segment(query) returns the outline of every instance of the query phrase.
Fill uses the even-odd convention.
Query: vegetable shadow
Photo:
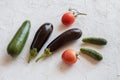
[[[0,65],[5,66],[9,65],[17,58],[13,58],[9,55],[6,55],[4,56],[3,57],[2,64]]]
[[[58,64],[57,67],[58,70],[63,73],[68,71],[69,69],[70,71],[70,67],[71,69],[73,65],[69,65],[65,63],[61,60]]]
[[[81,51],[79,54],[82,58],[83,57],[92,64],[94,65],[99,63],[100,62],[87,55],[82,53]]]
[[[89,46],[97,49],[101,49],[105,46],[103,45],[99,45],[88,43],[82,43],[81,42],[80,47],[88,47],[86,46],[90,47]]]
[[[58,30],[61,31],[68,29],[68,26],[66,26],[61,23],[60,25],[59,23]]]

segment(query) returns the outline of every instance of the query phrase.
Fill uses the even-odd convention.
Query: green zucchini
[[[100,45],[106,45],[107,44],[107,40],[103,38],[91,37],[87,37],[89,38],[83,38],[82,40],[83,42],[95,44]]]
[[[91,57],[99,61],[103,59],[102,55],[98,52],[92,49],[86,48],[81,48],[80,51],[85,54],[86,54]]]
[[[8,46],[7,49],[8,54],[12,56],[13,57],[15,57],[19,55],[23,48],[25,44],[28,37],[31,25],[30,21],[28,20],[24,21],[23,23],[14,36]]]

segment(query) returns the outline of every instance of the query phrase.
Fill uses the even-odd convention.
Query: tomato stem
[[[73,16],[77,17],[79,15],[88,15],[84,13],[77,13],[77,14]]]
[[[80,60],[79,53],[76,53],[76,56],[78,60]]]
[[[75,17],[77,17],[79,15],[88,15],[84,13],[81,13],[75,9],[69,8],[69,11],[72,12]]]

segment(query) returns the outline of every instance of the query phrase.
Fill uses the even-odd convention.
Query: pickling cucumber
[[[82,40],[83,42],[95,44],[100,45],[106,45],[107,44],[107,40],[103,38],[91,37],[87,37],[89,38],[83,38]]]
[[[98,52],[92,49],[86,48],[81,48],[80,51],[85,54],[86,54],[91,57],[99,61],[103,59],[102,55]]]
[[[31,25],[30,21],[28,20],[24,21],[23,23],[14,36],[8,46],[7,49],[8,54],[12,56],[13,57],[18,56],[22,50],[25,44],[28,37]]]

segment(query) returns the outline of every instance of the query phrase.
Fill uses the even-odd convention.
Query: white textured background
[[[119,39],[120,33],[120,0],[0,0],[0,80],[120,80],[120,37]],[[54,26],[54,30],[50,38],[44,46],[40,52],[39,55],[41,55],[44,49],[50,41],[51,41],[61,33],[66,30],[72,28],[76,27],[81,29],[83,32],[82,38],[84,37],[95,36],[102,37],[108,40],[108,44],[107,45],[103,47],[94,45],[86,44],[82,44],[81,38],[73,43],[66,45],[55,52],[55,54],[45,60],[41,60],[38,64],[33,61],[29,64],[27,64],[26,60],[28,59],[29,49],[30,46],[35,33],[39,27],[41,25],[46,22],[52,22]],[[17,58],[16,60],[13,60],[7,53],[6,49],[8,44],[12,38],[15,33],[22,23],[26,19],[30,20],[32,25],[29,37],[25,46],[22,52]],[[102,61],[98,62],[92,59],[87,56],[81,54],[80,59],[75,65],[71,66],[66,65],[62,62],[61,57],[62,52],[66,49],[72,48],[78,51],[80,47],[89,47],[94,49],[100,52],[103,56],[104,57]],[[71,27],[67,28],[63,27],[61,23],[61,17],[70,7],[75,8],[80,11],[83,12],[87,13],[87,16],[79,16],[76,20],[76,21]]]

